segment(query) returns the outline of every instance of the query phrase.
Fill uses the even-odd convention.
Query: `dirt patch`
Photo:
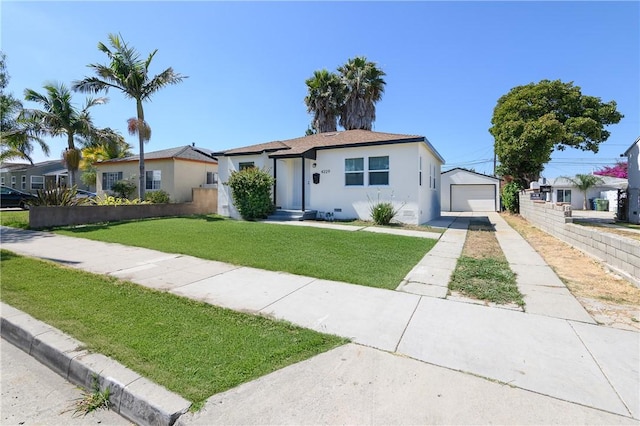
[[[489,221],[472,220],[469,225],[466,240],[463,248],[462,255],[472,258],[479,259],[484,259],[488,258],[507,261],[495,236],[495,230]]]
[[[640,289],[622,278],[610,272],[599,262],[578,250],[533,226],[521,217],[507,214],[501,215],[513,229],[519,232],[553,269],[572,293],[583,305],[588,312],[599,322],[609,326],[631,329],[640,330]]]

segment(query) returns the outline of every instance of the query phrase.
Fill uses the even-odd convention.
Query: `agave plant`
[[[62,187],[58,187],[54,188],[37,190],[36,194],[36,198],[29,203],[34,206],[74,206],[89,203],[92,201],[88,198],[77,198],[77,186],[70,187],[72,188]]]

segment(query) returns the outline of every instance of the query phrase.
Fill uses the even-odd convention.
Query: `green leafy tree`
[[[519,195],[522,189],[519,183],[513,181],[506,184],[502,189],[501,197],[502,203],[507,211],[514,214],[519,213]]]
[[[265,218],[274,211],[274,206],[272,200],[272,191],[275,180],[270,174],[265,171],[255,167],[251,167],[243,170],[232,172],[226,184],[231,188],[234,204],[243,219],[248,220],[252,220]]]
[[[375,105],[382,97],[386,83],[383,78],[386,74],[373,62],[367,61],[366,57],[358,57],[347,60],[349,61],[338,69],[345,91],[345,100],[340,117],[340,125],[347,130],[357,129],[372,130],[372,125],[376,118],[375,109]]]
[[[11,94],[6,92],[10,77],[6,68],[6,55],[0,51],[0,161],[5,161],[15,159],[19,159],[26,160],[33,164],[31,156],[34,150],[34,144],[38,144],[45,155],[49,156],[49,147],[38,135],[38,123],[23,116],[23,104]]]
[[[576,174],[574,178],[564,176],[563,178],[569,181],[574,186],[578,189],[583,192],[584,197],[583,204],[583,210],[587,210],[587,191],[591,188],[603,183],[604,183],[603,179],[597,176],[589,174]]]
[[[69,171],[70,179],[69,183],[71,187],[76,184],[76,174],[80,164],[81,152],[76,146],[76,142],[82,143],[83,137],[88,139],[95,130],[89,111],[91,107],[106,103],[108,98],[87,98],[83,107],[79,110],[73,105],[71,92],[64,84],[48,83],[43,86],[46,93],[42,94],[31,89],[24,89],[25,100],[40,104],[43,109],[24,109],[23,114],[27,119],[39,123],[39,132],[53,137],[66,136],[67,142],[67,147],[63,153],[63,160]]]
[[[493,113],[492,126],[489,130],[495,140],[495,152],[500,164],[497,172],[503,175],[511,175],[523,187],[528,187],[530,182],[538,180],[545,164],[550,161],[553,150],[563,150],[567,147],[598,153],[599,144],[607,140],[611,134],[603,128],[608,125],[617,123],[624,117],[616,109],[616,102],[612,101],[605,103],[599,98],[582,94],[580,87],[557,80],[553,81],[543,80],[541,82],[515,87],[499,99]]]
[[[308,93],[304,100],[309,113],[313,113],[312,127],[317,133],[334,132],[337,130],[337,121],[344,103],[344,87],[338,75],[325,69],[318,71],[314,71],[314,76],[306,80]]]
[[[187,77],[175,72],[171,67],[152,77],[149,74],[149,67],[158,49],[150,53],[146,59],[141,59],[137,50],[129,46],[119,35],[109,34],[108,38],[111,49],[101,42],[98,43],[98,49],[107,55],[110,62],[108,65],[96,64],[87,65],[96,73],[97,77],[88,77],[73,83],[73,89],[81,92],[96,93],[102,91],[106,92],[111,88],[119,90],[128,98],[135,99],[137,116],[128,120],[128,129],[131,134],[137,134],[139,142],[139,199],[145,199],[145,183],[144,144],[151,138],[151,128],[145,119],[143,103],[150,100],[151,96],[166,86],[180,83]]]

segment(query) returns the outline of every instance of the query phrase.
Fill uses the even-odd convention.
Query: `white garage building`
[[[482,174],[461,168],[455,168],[441,173],[441,205],[442,211],[460,212],[471,211],[500,211],[500,179],[496,177]]]

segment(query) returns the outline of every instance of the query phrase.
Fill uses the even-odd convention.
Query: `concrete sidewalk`
[[[496,234],[512,267],[521,267],[518,284],[526,295],[529,308],[525,313],[442,299],[447,283],[447,271],[453,270],[465,229],[463,216],[446,219],[452,225],[420,264],[408,275],[398,292],[225,264],[184,256],[44,233],[2,228],[2,247],[16,253],[48,259],[88,271],[116,276],[149,287],[239,310],[265,314],[317,330],[351,338],[356,345],[347,345],[349,356],[337,355],[338,359],[362,358],[380,367],[372,372],[391,388],[369,386],[365,372],[361,372],[353,393],[373,391],[405,397],[408,409],[395,409],[398,418],[385,417],[372,407],[342,404],[344,412],[316,413],[315,417],[304,417],[302,405],[296,418],[295,401],[289,401],[290,413],[277,417],[278,412],[261,413],[266,417],[252,417],[248,414],[259,409],[255,402],[230,395],[253,393],[273,376],[276,382],[298,366],[292,366],[259,380],[261,385],[246,384],[221,396],[214,396],[203,411],[194,416],[181,417],[181,422],[220,423],[418,423],[539,422],[617,423],[640,418],[640,337],[639,333],[596,326],[588,315],[584,316],[544,267],[525,240],[520,241],[505,223],[489,214],[490,220],[496,224]],[[446,368],[463,382],[471,377],[454,371],[471,373],[517,387],[519,397],[532,401],[527,410],[502,418],[487,406],[488,417],[447,416],[433,406],[418,408],[425,385],[433,393],[454,379],[430,382],[425,363]],[[337,386],[335,380],[350,376],[349,370],[342,370],[343,376],[333,374],[341,363],[327,354],[305,362],[315,365],[316,359],[333,359],[310,372],[307,387],[317,383],[326,398],[315,405],[332,407],[332,390],[349,393]],[[573,419],[566,418],[556,409],[545,411],[536,408],[535,398],[553,397],[554,404],[562,401],[582,413]],[[473,377],[490,386],[482,390],[470,385],[479,392],[490,392],[487,398],[499,404],[498,394],[508,387]],[[384,372],[396,370],[400,364],[409,365],[405,378],[394,381]],[[288,392],[305,400],[292,382],[291,387],[272,392],[272,402]],[[224,417],[215,402],[223,400],[235,409],[235,417]],[[424,372],[411,377],[411,368]],[[427,413],[441,413],[441,417],[429,417]],[[614,414],[604,420],[605,412]],[[424,416],[422,421],[412,414]]]

